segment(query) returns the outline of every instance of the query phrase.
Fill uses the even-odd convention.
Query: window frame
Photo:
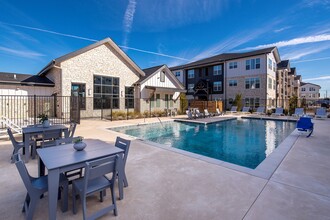
[[[222,90],[222,81],[214,81],[213,84],[213,92],[221,92]]]
[[[134,86],[125,86],[125,109],[130,108],[134,108]],[[128,93],[129,88],[130,89],[132,89],[132,94]]]
[[[86,110],[86,84],[84,83],[78,83],[72,82],[71,85],[71,96],[74,97],[78,97],[79,106],[80,110]],[[76,92],[78,92],[77,96],[73,95],[73,92],[75,91],[72,90],[74,86],[78,86],[78,91]]]
[[[213,67],[213,74],[214,76],[219,75],[223,74],[222,73],[222,66],[220,65],[216,65],[214,66]]]
[[[187,73],[188,79],[192,79],[195,78],[195,73],[194,69],[191,69],[187,71]]]
[[[119,95],[120,91],[120,78],[118,77],[107,76],[97,75],[93,75],[93,108],[94,110],[107,109],[120,109]],[[99,87],[100,91],[95,92],[97,87]],[[98,83],[94,82],[99,78],[99,82]],[[104,92],[105,89],[108,92]]]

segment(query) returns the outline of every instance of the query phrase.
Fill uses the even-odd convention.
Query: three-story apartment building
[[[186,86],[188,99],[217,100],[221,99],[225,100],[226,108],[230,108],[234,99],[237,94],[242,94],[243,104],[250,107],[255,108],[261,105],[267,106],[270,108],[276,106],[276,75],[277,65],[280,61],[280,57],[276,47],[272,47],[243,53],[226,53],[179,66],[170,68],[175,75],[181,75],[177,78]]]

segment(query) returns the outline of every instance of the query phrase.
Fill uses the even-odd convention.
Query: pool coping
[[[149,145],[180,154],[185,156],[204,161],[205,162],[217,165],[234,170],[251,175],[268,180],[269,180],[283,160],[300,136],[296,130],[295,130],[285,138],[274,150],[271,154],[267,157],[254,169],[238,165],[217,159],[205,156],[190,152],[165,145],[146,140],[136,137],[129,135],[123,134],[135,140],[140,141]],[[124,126],[118,126],[110,127],[105,130],[118,133],[120,133],[111,129],[113,128],[124,127],[131,127],[137,125],[128,125]],[[246,119],[259,119],[261,118],[247,117],[240,117]],[[143,123],[143,125],[160,123],[158,122],[154,123]],[[163,122],[164,123],[169,123],[178,119],[174,119],[174,120]],[[284,119],[279,119],[276,121],[289,121]],[[237,118],[233,118],[226,120],[221,121],[226,121],[235,119]],[[194,121],[189,120],[188,122],[194,123]],[[271,118],[266,119],[267,120],[275,120]],[[295,122],[296,120],[288,120],[290,121]],[[185,121],[179,121],[182,122],[187,122]]]

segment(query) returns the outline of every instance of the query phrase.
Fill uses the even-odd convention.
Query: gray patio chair
[[[131,142],[130,140],[127,140],[120,137],[117,137],[116,139],[115,146],[123,150],[124,150],[124,154],[122,156],[123,165],[123,169],[124,173],[123,174],[123,178],[124,186],[127,187],[128,185],[127,176],[126,178],[125,168],[127,159],[130,146]]]
[[[14,155],[15,164],[21,177],[24,184],[27,190],[27,194],[24,203],[23,207],[22,212],[25,212],[27,220],[33,219],[34,212],[37,204],[40,199],[44,193],[48,191],[48,176],[43,176],[36,178],[30,176],[24,162],[23,162],[19,153]],[[63,195],[61,199],[62,201],[62,207],[61,205],[62,212],[68,211],[68,182],[64,175],[60,175],[60,188]]]
[[[117,163],[118,155],[114,156],[99,159],[88,162],[86,162],[85,169],[85,173],[83,178],[72,181],[72,186],[73,214],[77,214],[76,201],[76,196],[79,195],[81,201],[83,212],[83,219],[95,219],[100,217],[104,215],[108,212],[113,210],[116,217],[118,215],[117,210],[115,194],[114,188],[114,184],[116,180],[117,170]],[[88,217],[87,216],[86,197],[95,193],[98,192],[100,193],[100,201],[103,202],[104,191],[109,187],[112,195],[112,204],[94,213]],[[112,173],[111,179],[104,175]]]
[[[14,161],[13,155],[18,153],[19,150],[24,147],[24,142],[18,142],[14,137],[11,129],[9,128],[7,128],[7,132],[12,143],[14,150],[13,148],[13,152],[11,158],[11,163],[15,162]],[[32,146],[31,151],[32,156],[33,160],[35,158],[36,146],[35,142],[34,141],[30,141],[30,145]],[[24,153],[28,153],[30,152],[26,152]]]
[[[70,125],[69,129],[68,130],[69,134],[68,137],[73,138],[76,128],[77,124],[75,122],[71,122]]]
[[[42,135],[41,147],[47,147],[56,146],[56,140],[62,138],[62,131],[60,130],[52,130],[48,131],[44,131]]]

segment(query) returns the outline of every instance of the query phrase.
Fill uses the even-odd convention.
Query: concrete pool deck
[[[124,191],[124,200],[117,200],[118,210],[117,218],[111,212],[102,219],[245,219],[330,219],[330,138],[329,134],[330,126],[330,119],[324,120],[314,120],[315,128],[313,135],[309,138],[293,133],[295,140],[290,148],[272,174],[266,178],[243,172],[233,168],[192,157],[183,154],[153,146],[140,140],[133,140],[129,154],[126,169],[129,185]],[[14,164],[10,164],[10,156],[12,149],[10,141],[0,141],[0,215],[2,219],[24,219],[21,209],[26,191]],[[117,135],[126,136],[106,129],[112,127],[157,122],[157,118],[133,120],[112,122],[96,120],[84,120],[77,127],[76,135],[80,135],[89,138],[99,139],[113,143]],[[82,211],[79,203],[77,216],[72,214],[71,198],[69,198],[69,211],[63,214],[58,207],[57,219],[82,219]],[[47,195],[37,207],[34,219],[47,219],[48,205]],[[90,197],[87,204],[88,210],[96,209],[102,205],[95,197]],[[37,176],[37,160],[31,160],[27,165],[31,174]],[[111,196],[106,196],[104,204],[107,204]],[[162,121],[173,120],[169,118],[161,118]]]

